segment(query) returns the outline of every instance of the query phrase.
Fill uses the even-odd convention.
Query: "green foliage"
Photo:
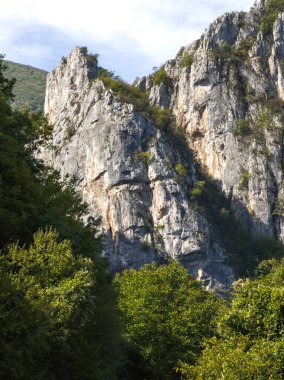
[[[76,127],[73,125],[68,125],[66,129],[66,135],[68,140],[69,140],[75,135],[76,131]]]
[[[218,330],[215,338],[207,341],[206,347],[200,357],[196,366],[189,364],[181,364],[182,379],[199,380],[212,380],[219,379],[246,380],[282,379],[284,367],[284,343],[283,334],[284,324],[283,315],[284,293],[283,281],[284,277],[284,259],[280,261],[272,260],[264,262],[258,267],[258,278],[251,280],[243,280],[235,283],[233,296],[230,306],[223,309],[219,315]]]
[[[284,196],[282,195],[280,195],[277,199],[275,203],[273,211],[273,215],[280,216],[284,216]]]
[[[141,162],[147,164],[145,165],[150,166],[151,162],[151,152],[147,151],[142,151],[135,154],[135,159]]]
[[[231,59],[235,59],[235,54],[234,47],[226,42],[227,41],[224,41],[218,46],[212,50],[213,56],[217,59],[226,59],[224,60]]]
[[[240,169],[240,173],[239,188],[240,190],[244,190],[248,188],[250,177],[251,179],[251,176],[247,170],[241,166]]]
[[[240,44],[238,46],[234,45],[230,45],[229,43],[225,41],[223,42],[218,46],[213,49],[212,48],[212,53],[215,58],[216,59],[221,60],[230,61],[233,63],[237,64],[244,61],[248,58],[248,53],[256,39],[256,35],[253,36],[242,40]]]
[[[184,52],[185,47],[183,45],[179,50],[177,54],[176,55],[176,59],[182,56]]]
[[[250,127],[250,123],[248,120],[242,119],[237,119],[236,122],[236,127],[234,131],[234,134],[237,136],[246,136],[250,135],[251,132]]]
[[[138,271],[134,270],[128,270],[117,276],[115,282],[118,294],[118,306],[122,314],[123,330],[123,336],[127,345],[132,352],[136,352],[136,357],[140,357],[143,365],[139,377],[134,377],[133,373],[128,373],[127,379],[143,378],[143,371],[148,374],[146,378],[157,379],[175,379],[175,368],[180,360],[194,363],[202,348],[202,343],[205,337],[210,337],[214,330],[214,320],[221,301],[203,289],[200,283],[193,279],[181,265],[174,261],[167,265],[159,267],[155,264],[145,266]]]
[[[121,102],[131,104],[133,104],[142,115],[147,118],[153,121],[154,124],[160,129],[164,130],[170,127],[173,123],[173,118],[169,109],[164,109],[150,104],[148,94],[137,87],[128,84],[114,76],[114,74],[110,72],[110,76],[108,76],[109,71],[105,70],[98,78],[103,81],[103,82],[106,87],[111,89]]]
[[[282,0],[263,0],[264,7],[265,13],[261,18],[260,25],[260,30],[265,34],[271,33],[272,31],[273,25],[277,17],[280,12],[284,12],[284,5]]]
[[[172,81],[170,77],[167,74],[165,70],[164,66],[161,66],[152,76],[153,80],[153,84],[155,85],[159,85],[164,84],[167,86],[171,85]]]
[[[66,240],[58,242],[59,236],[54,230],[50,229],[45,232],[39,231],[34,236],[34,240],[29,248],[21,247],[17,244],[10,245],[7,251],[0,256],[1,288],[0,293],[1,305],[0,309],[1,333],[1,340],[0,351],[1,355],[0,374],[1,378],[18,379],[76,379],[80,378],[89,379],[100,379],[107,375],[113,374],[113,370],[109,371],[108,361],[111,359],[113,366],[115,362],[110,354],[101,364],[103,356],[100,346],[100,341],[95,339],[103,332],[108,334],[106,329],[97,316],[100,303],[98,291],[100,287],[100,275],[93,260],[72,252],[71,243]],[[91,358],[81,361],[80,351]],[[84,346],[91,336],[93,340],[88,348]],[[107,325],[114,331],[113,327]]]
[[[187,174],[187,170],[184,164],[182,163],[177,163],[174,168],[175,173],[180,177],[185,177]]]
[[[10,79],[15,78],[16,82],[13,87],[14,99],[13,108],[21,109],[25,107],[29,108],[35,112],[43,112],[47,72],[43,70],[37,69],[30,66],[15,63],[7,61],[4,63],[7,68],[4,75],[7,79],[12,80]]]
[[[266,236],[265,236],[256,241],[255,245],[256,251],[257,249],[259,261],[264,260],[266,260],[276,258],[283,258],[284,256],[284,248],[283,243],[270,237]]]
[[[148,241],[142,241],[141,246],[142,251],[147,252],[149,252],[151,245]]]
[[[281,58],[279,64],[280,64],[280,68],[283,75],[284,73],[284,58]]]
[[[13,88],[15,84],[15,80],[14,76],[9,76],[7,72],[8,68],[9,62],[6,63],[2,60],[4,59],[4,55],[0,54],[0,83],[1,99],[3,95],[3,97],[10,101],[13,97]]]
[[[268,379],[279,380],[283,379],[282,375],[284,360],[283,353],[284,345],[284,341],[274,342],[270,342],[265,339],[255,341],[253,347],[248,339],[243,337],[237,340],[233,340],[221,341],[213,340],[209,342],[207,347],[199,361],[199,365],[195,367],[182,362],[179,372],[183,380],[214,380],[218,379],[243,380],[264,380]]]
[[[52,129],[43,116],[25,111],[13,111],[10,106],[12,82],[1,76],[2,62],[0,58],[0,141],[2,145],[0,156],[0,243],[3,248],[0,260],[0,330],[1,335],[0,350],[1,355],[0,378],[19,379],[74,379],[99,380],[103,378],[114,379],[116,368],[120,359],[119,329],[114,306],[114,296],[104,260],[98,256],[101,249],[101,241],[96,236],[97,221],[91,220],[85,226],[81,218],[86,212],[86,208],[75,189],[75,181],[60,180],[59,173],[45,167],[33,157],[33,150],[37,148],[37,140],[48,140]],[[44,230],[48,228],[46,233],[38,232],[33,239],[33,234],[40,228]],[[59,235],[48,227],[56,227]],[[19,241],[16,245],[10,242]]]
[[[64,56],[62,56],[61,61],[64,66],[66,66],[67,62],[67,58]]]
[[[191,191],[191,195],[195,197],[197,197],[201,195],[204,189],[205,183],[206,185],[205,181],[196,181],[194,184],[194,186]]]
[[[80,46],[80,52],[85,56],[89,55],[88,54],[88,48],[86,46],[82,46],[81,48]]]
[[[193,64],[194,60],[194,53],[184,52],[183,51],[182,57],[180,63],[180,67],[184,68],[189,67]]]

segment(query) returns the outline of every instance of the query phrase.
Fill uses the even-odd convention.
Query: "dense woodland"
[[[256,260],[250,265],[250,273],[234,283],[232,292],[221,298],[205,289],[201,283],[193,279],[179,263],[171,261],[164,265],[147,265],[138,270],[127,270],[114,276],[108,274],[107,263],[101,256],[103,242],[97,231],[97,221],[90,220],[85,225],[82,220],[87,208],[76,192],[72,179],[63,181],[57,172],[35,159],[33,153],[40,144],[46,144],[53,129],[42,115],[26,109],[21,111],[12,106],[14,80],[5,75],[5,64],[1,56],[0,63],[0,250],[0,379],[23,380],[151,380],[217,380],[279,380],[284,378],[284,269],[283,247],[270,241],[262,241],[261,248],[252,248],[253,241],[232,223],[218,217],[219,229],[228,235],[242,255],[255,258],[270,258],[256,266]],[[144,99],[140,94],[129,94],[144,104],[142,108],[162,122],[166,117],[143,103]],[[104,75],[106,83],[124,93],[126,85]],[[213,189],[203,199],[210,211]]]

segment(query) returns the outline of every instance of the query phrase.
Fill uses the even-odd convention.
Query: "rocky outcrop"
[[[178,153],[151,121],[142,116],[133,105],[118,101],[113,92],[105,87],[102,81],[95,78],[97,72],[96,59],[87,55],[81,49],[75,48],[66,60],[62,60],[54,71],[48,75],[45,111],[50,121],[54,126],[53,136],[49,148],[43,146],[38,154],[45,162],[54,166],[63,177],[72,176],[76,179],[78,190],[89,206],[89,216],[102,219],[102,231],[105,238],[104,255],[108,257],[112,271],[131,267],[136,268],[153,260],[164,261],[173,258],[180,260],[196,277],[204,281],[207,287],[220,290],[226,288],[232,283],[233,269],[227,265],[227,259],[223,248],[215,238],[207,221],[191,204],[188,190],[195,180],[195,171],[192,162],[188,162],[186,176]]]
[[[59,170],[62,176],[74,176],[78,190],[89,206],[89,213],[86,217],[101,218],[102,231],[105,238],[104,255],[108,257],[112,271],[130,267],[137,268],[154,260],[162,262],[171,258],[178,259],[198,278],[204,281],[209,289],[225,289],[231,284],[233,273],[225,251],[205,215],[196,205],[191,190],[197,178],[195,162],[192,158],[185,160],[164,133],[132,105],[118,97],[98,77],[97,57],[88,55],[85,50],[75,48],[67,59],[63,59],[48,77],[45,111],[55,128],[49,148],[43,146],[37,155]],[[195,160],[215,181],[230,200],[231,208],[239,220],[251,230],[255,236],[270,236],[284,240],[283,130],[284,114],[284,13],[279,12],[273,24],[266,16],[265,2],[261,2],[248,13],[231,13],[217,19],[200,38],[180,51],[175,59],[167,62],[161,72],[141,79],[136,85],[148,93],[151,104],[170,109],[175,116],[178,128],[184,131],[187,144],[194,153]]]
[[[284,240],[283,126],[284,112],[284,13],[279,13],[273,25],[269,26],[264,7],[261,3],[251,9],[249,13],[231,13],[219,18],[206,30],[199,40],[181,50],[175,60],[168,61],[163,67],[171,80],[170,84],[153,85],[153,76],[140,80],[139,85],[149,91],[152,102],[163,107],[170,107],[176,116],[178,126],[185,131],[188,143],[194,152],[196,158],[204,168],[219,184],[220,188],[232,199],[231,204],[236,216],[256,235],[267,235]]]

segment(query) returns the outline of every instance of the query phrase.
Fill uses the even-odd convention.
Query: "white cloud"
[[[91,50],[101,53],[102,59],[106,55],[106,61],[111,61],[111,52],[115,52],[112,68],[119,72],[120,68],[115,68],[115,61],[124,62],[129,62],[129,66],[137,65],[137,75],[141,73],[143,56],[147,65],[157,65],[165,60],[174,56],[180,46],[188,43],[197,38],[213,19],[227,11],[240,10],[247,10],[253,5],[253,0],[202,0],[196,1],[186,0],[82,0],[75,2],[64,0],[8,0],[1,4],[0,22],[3,29],[0,35],[0,51],[6,52],[9,59],[9,51],[13,49],[13,58],[18,50],[24,56],[24,45],[29,46],[29,35],[27,31],[31,25],[35,25],[56,30],[57,37],[61,34],[71,41],[82,45],[87,43]],[[48,50],[58,58],[65,54],[65,51],[55,53],[55,49],[50,48],[51,43],[57,44],[56,39],[51,42],[51,36],[48,34],[26,51],[26,57],[38,54],[36,49],[42,49],[48,43]],[[15,33],[20,33],[22,38],[18,39],[19,45],[11,45],[11,40],[15,38]],[[124,58],[117,59],[117,54],[123,54]],[[34,47],[35,53],[30,53]],[[58,47],[62,49],[63,44]]]

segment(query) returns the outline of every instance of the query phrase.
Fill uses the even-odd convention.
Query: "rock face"
[[[79,193],[89,205],[89,216],[102,219],[102,231],[105,237],[104,255],[108,256],[111,270],[140,266],[154,260],[162,262],[170,258],[178,259],[198,278],[204,281],[208,288],[221,290],[230,286],[234,274],[224,249],[214,234],[214,228],[195,206],[190,191],[197,178],[194,160],[183,161],[178,150],[152,122],[140,114],[134,106],[123,102],[97,78],[98,69],[96,58],[88,55],[83,49],[75,48],[67,59],[61,61],[54,72],[48,75],[45,111],[54,127],[51,148],[42,147],[39,156],[60,171],[62,176],[75,176]],[[257,4],[249,13],[231,13],[219,18],[208,28],[199,40],[181,50],[175,59],[164,64],[165,73],[158,85],[154,75],[143,78],[136,85],[148,92],[151,104],[170,109],[176,118],[177,126],[185,132],[187,142],[199,164],[217,181],[220,188],[230,199],[231,208],[239,220],[257,236],[271,236],[284,240],[283,124],[284,117],[284,13],[280,12],[273,25],[266,17],[265,5]]]
[[[140,115],[132,104],[119,103],[111,90],[107,89],[100,79],[90,80],[97,74],[96,60],[77,48],[71,52],[67,60],[61,61],[54,72],[48,75],[45,111],[54,127],[52,148],[42,148],[38,154],[45,162],[53,165],[64,176],[75,176],[78,185],[78,189],[89,206],[89,216],[102,218],[102,228],[105,238],[104,254],[108,257],[112,271],[132,267],[136,268],[153,260],[162,261],[172,258],[178,259],[197,277],[204,281],[208,288],[219,289],[227,288],[232,282],[233,270],[226,264],[227,260],[224,250],[215,238],[206,219],[190,205],[187,188],[195,181],[194,166],[188,162],[189,177],[178,173],[179,155],[152,122]]]
[[[284,192],[283,169],[284,61],[284,13],[279,13],[273,25],[268,28],[264,5],[258,4],[248,13],[231,13],[219,18],[208,28],[199,40],[185,47],[174,60],[168,61],[163,68],[171,80],[170,84],[153,85],[153,76],[141,80],[139,86],[150,91],[151,101],[163,107],[170,107],[176,116],[179,127],[186,132],[188,143],[195,153],[195,157],[213,178],[217,180],[221,188],[231,199],[232,208],[239,219],[250,228],[255,235],[267,235],[284,240]]]

